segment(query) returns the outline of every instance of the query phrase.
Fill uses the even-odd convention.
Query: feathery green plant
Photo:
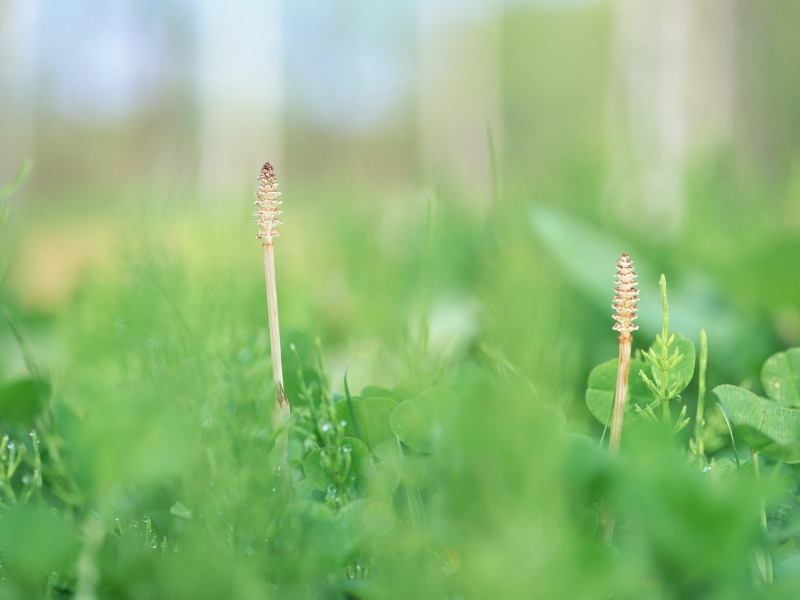
[[[659,281],[662,307],[662,328],[661,333],[657,335],[655,345],[642,353],[642,357],[651,365],[651,377],[642,370],[639,371],[641,378],[659,402],[661,407],[661,420],[665,423],[672,425],[671,419],[670,402],[676,399],[680,402],[679,393],[687,384],[678,372],[679,365],[685,358],[676,342],[676,333],[669,333],[669,313],[667,297],[667,283],[663,273]],[[685,404],[672,431],[676,433],[688,425],[689,419],[685,418],[686,412]],[[657,419],[651,405],[639,410],[644,418]]]

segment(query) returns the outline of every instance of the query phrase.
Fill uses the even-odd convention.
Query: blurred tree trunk
[[[32,156],[34,147],[35,123],[37,100],[36,95],[37,71],[37,33],[40,4],[39,0],[0,0],[0,144],[0,184],[11,177],[24,159]]]
[[[199,182],[202,194],[218,201],[227,196],[232,198],[255,185],[255,179],[263,162],[270,161],[280,167],[283,144],[282,115],[283,86],[281,40],[281,0],[264,0],[260,2],[225,2],[221,0],[202,0],[198,14],[199,30],[199,135],[200,153]]]
[[[617,52],[618,84],[612,105],[617,153],[616,186],[613,193],[618,211],[631,216],[651,235],[669,237],[681,227],[685,209],[685,174],[688,157],[720,146],[730,140],[734,106],[735,40],[735,3],[725,0],[711,0],[701,3],[690,0],[617,0]]]
[[[685,199],[684,172],[688,132],[688,108],[689,48],[691,0],[618,0],[617,43],[617,57],[619,73],[619,100],[615,102],[621,165],[620,209],[624,214],[633,216],[648,233],[667,236],[676,231],[682,220]]]
[[[502,140],[502,17],[496,2],[489,0],[476,0],[467,3],[456,0],[418,0],[418,106],[419,158],[426,183],[449,178],[470,191],[473,198],[476,192],[490,198],[491,186],[491,172],[489,142],[490,129],[494,148],[499,150]]]

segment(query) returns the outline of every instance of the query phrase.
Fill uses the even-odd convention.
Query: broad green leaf
[[[359,483],[359,490],[365,495],[375,499],[390,502],[393,495],[399,483],[399,474],[394,465],[386,462],[374,463],[370,465]]]
[[[25,507],[21,509],[4,510],[0,535],[0,545],[3,549],[4,565],[12,565],[16,582],[22,577],[35,589],[45,580],[47,573],[62,567],[74,558],[76,550],[80,547],[77,533],[67,520],[53,514],[46,507],[34,508]],[[24,594],[16,597],[28,597],[32,595]]]
[[[769,398],[778,403],[794,406],[800,406],[800,348],[794,348],[778,353],[768,358],[762,369],[762,384]]]
[[[304,472],[307,480],[318,489],[326,490],[328,486],[335,483],[333,479],[337,474],[335,473],[329,475],[322,463],[322,453],[324,449],[317,449],[310,454],[306,459],[304,465]],[[369,467],[370,461],[370,455],[369,450],[364,443],[355,438],[343,437],[342,449],[349,445],[351,456],[351,471],[355,476],[357,481],[362,477]],[[339,480],[343,479],[340,473]]]
[[[756,450],[760,450],[771,442],[761,432],[764,416],[764,412],[759,398],[751,392],[742,388],[731,385],[721,385],[712,390],[722,403],[728,417],[749,446]]]
[[[767,521],[769,529],[783,534],[796,535],[800,532],[800,502],[791,490],[782,490],[779,496],[775,498],[767,505],[766,510]]]
[[[0,389],[0,421],[9,421],[27,429],[33,427],[36,417],[40,414],[46,403],[49,393],[49,384],[40,380],[31,378],[18,381]]]
[[[724,459],[714,460],[708,467],[708,474],[713,478],[718,478],[723,477],[737,470],[737,464],[733,459],[723,458]]]
[[[800,462],[800,411],[783,407],[764,409],[760,398],[747,390],[729,385],[715,387],[714,392],[721,401],[727,414],[746,443],[753,449],[773,458],[779,459],[791,464]]]
[[[748,427],[756,430],[760,430],[763,420],[763,411],[759,397],[748,390],[735,386],[726,384],[716,387],[713,391],[721,401],[726,409],[729,417],[734,424],[740,427]]]
[[[430,480],[431,476],[431,457],[417,456],[415,457],[404,457],[400,465],[400,473],[406,485],[411,489],[420,488],[424,488]]]
[[[452,393],[442,388],[433,388],[424,392],[414,399],[405,401],[397,405],[390,417],[390,424],[392,432],[405,444],[416,451],[431,453],[442,437],[445,424],[452,415],[455,404],[455,399]]]
[[[375,397],[381,397],[394,399],[398,403],[403,401],[404,399],[400,394],[395,391],[386,388],[375,386],[367,386],[362,389],[360,396],[363,399]]]
[[[586,396],[587,407],[599,422],[604,425],[608,422],[612,410],[617,378],[618,359],[613,359],[594,368],[589,375]],[[637,405],[643,408],[654,400],[653,395],[641,379],[639,371],[649,372],[647,363],[636,359],[632,359],[629,375],[628,396],[626,407],[626,414],[633,411],[633,405]]]
[[[774,408],[764,411],[764,417],[762,427],[762,432],[768,439],[775,441],[760,450],[767,456],[783,460],[787,463],[791,464],[800,462],[800,411],[783,407]]]
[[[370,397],[368,398],[356,398],[352,400],[355,417],[358,421],[359,431],[368,447],[373,449],[378,443],[394,437],[389,422],[391,413],[398,404],[394,399],[383,397]],[[348,402],[342,401],[335,404],[337,420],[346,422],[345,435],[352,437],[356,435],[351,416]]]
[[[363,520],[364,514],[371,501],[364,499],[360,499],[349,503],[340,511],[336,517],[336,525],[340,538],[337,542],[351,550],[361,544],[367,535]]]
[[[314,500],[314,495],[322,492],[318,489],[306,479],[303,479],[297,482],[293,482],[292,487],[292,492],[298,499],[310,501]],[[322,494],[324,500],[324,494]]]
[[[386,440],[376,445],[372,450],[376,457],[382,461],[394,463],[400,460],[400,457],[396,438],[393,435],[392,439]]]
[[[377,536],[387,535],[394,527],[396,518],[393,510],[390,504],[383,502],[371,502],[365,509],[362,515],[362,523],[365,529],[371,534]]]

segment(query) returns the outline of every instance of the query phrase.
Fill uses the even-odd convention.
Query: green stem
[[[659,282],[660,284],[660,293],[661,297],[663,318],[662,319],[662,338],[666,344],[668,332],[668,318],[667,287],[665,275],[662,274]]]
[[[771,585],[773,582],[773,567],[771,554],[767,543],[765,539],[763,548],[764,558],[764,580],[767,585]],[[758,453],[751,450],[752,460],[755,476],[757,481],[760,481],[760,470],[758,458]],[[761,528],[766,536],[767,531],[767,520],[764,500],[761,500]]]
[[[666,365],[669,358],[667,345],[669,329],[668,324],[669,320],[667,294],[667,285],[665,276],[663,273],[659,281],[660,287],[660,294],[662,306],[661,357],[662,365]],[[667,425],[671,424],[671,416],[668,393],[668,370],[661,369],[662,409],[662,418]]]
[[[704,456],[704,411],[706,384],[707,354],[708,356],[707,338],[705,330],[702,330],[700,334],[699,378],[699,385],[697,411],[695,433],[695,440],[697,451],[699,456]]]

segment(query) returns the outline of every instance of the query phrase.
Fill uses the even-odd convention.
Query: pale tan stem
[[[620,445],[627,394],[631,354],[631,336],[620,337],[619,350],[619,359],[611,426],[609,444],[609,451],[613,454],[618,454]]]
[[[618,455],[619,451],[626,404],[631,354],[631,335],[620,335],[619,342],[619,359],[611,426],[609,444],[609,450],[612,455]],[[616,518],[615,514],[606,507],[604,502],[601,502],[600,507],[603,536],[603,543],[612,544]]]
[[[283,387],[283,381],[279,324],[277,298],[276,280],[274,258],[274,245],[271,241],[263,244],[264,256],[264,263],[268,309],[268,313],[273,377],[276,384],[282,389]]]
[[[277,387],[277,396],[271,416],[272,425],[274,430],[282,430],[276,440],[276,446],[281,467],[288,461],[288,432],[285,428],[290,418],[290,407],[284,389],[282,369],[280,335],[279,326],[273,241],[263,243],[265,274],[269,324],[271,357],[272,361],[273,377]]]

